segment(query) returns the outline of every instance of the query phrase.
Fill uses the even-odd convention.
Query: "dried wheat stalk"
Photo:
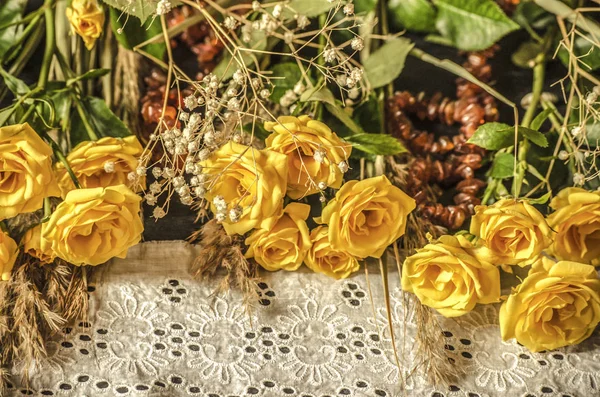
[[[200,230],[189,237],[191,242],[198,241],[203,245],[200,253],[192,265],[191,272],[194,277],[201,280],[214,276],[219,269],[223,269],[225,273],[216,292],[224,292],[234,289],[240,290],[244,297],[244,302],[247,304],[257,300],[256,286],[258,267],[256,263],[245,258],[243,252],[243,236],[228,236],[221,225],[212,220],[202,226]]]

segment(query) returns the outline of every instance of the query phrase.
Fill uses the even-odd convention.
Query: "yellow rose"
[[[41,238],[43,223],[32,228],[28,229],[22,239],[21,243],[23,247],[23,251],[33,257],[39,259],[42,264],[52,263],[56,256],[51,250],[42,251],[41,244]]]
[[[245,244],[248,245],[247,258],[253,258],[265,269],[271,271],[275,271],[281,269],[291,271],[297,270],[301,265],[311,244],[308,227],[305,222],[310,213],[310,206],[306,204],[296,203],[290,203],[284,210],[282,215],[270,229],[257,229],[246,239]]]
[[[471,221],[470,232],[485,241],[486,245],[497,258],[496,265],[518,265],[522,267],[532,263],[543,250],[549,247],[552,242],[552,231],[541,213],[528,203],[523,201],[517,201],[513,199],[502,199],[490,206],[475,206],[475,213]]]
[[[554,243],[551,249],[553,254],[560,259],[569,260],[590,264],[596,266],[600,265],[600,192],[589,192],[583,189],[571,187],[564,189],[551,201],[550,206],[555,210],[547,219],[549,224],[557,233]]]
[[[556,263],[548,258],[542,257],[533,267],[523,282],[517,287],[501,307],[499,319],[502,338],[506,340],[513,338],[533,352],[549,350],[580,343],[591,335],[600,320],[600,281],[593,266],[574,262],[562,261]]]
[[[41,209],[45,197],[61,195],[52,170],[52,150],[27,123],[0,128],[0,220],[10,218],[22,213],[32,212]]]
[[[135,172],[138,164],[138,159],[144,149],[134,135],[123,138],[104,137],[96,141],[87,141],[79,144],[67,155],[67,160],[82,188],[106,187],[129,183],[127,176],[130,172]],[[55,165],[59,184],[63,197],[70,191],[76,188],[62,161]]]
[[[398,188],[391,184],[385,176],[380,176],[359,181],[355,180],[346,182],[337,193],[335,198],[328,203],[317,222],[329,225],[329,240],[333,249],[347,252],[352,255],[359,258],[371,257],[380,257],[386,248],[405,233],[407,216],[416,206],[415,201]]]
[[[66,11],[66,15],[71,25],[73,31],[82,38],[87,49],[90,50],[94,47],[96,40],[101,36],[105,19],[105,15],[103,9],[101,8],[96,0],[72,0],[70,7],[67,7]]]
[[[16,243],[9,235],[4,232],[0,230],[0,281],[9,281],[11,272],[18,255],[18,248]]]
[[[287,158],[282,154],[267,150],[260,150],[232,142],[228,142],[218,150],[207,160],[200,163],[203,167],[204,173],[208,177],[206,198],[210,201],[212,210],[215,215],[219,212],[214,202],[214,198],[222,198],[228,207],[222,212],[226,218],[223,225],[227,234],[243,234],[254,228],[269,229],[277,219],[275,216],[281,214],[287,179]],[[240,210],[239,220],[233,222],[229,216],[230,212]]]
[[[60,203],[43,228],[41,249],[46,252],[50,249],[59,257],[75,265],[96,265],[104,263],[114,257],[125,258],[128,248],[140,242],[143,226],[139,213],[141,198],[124,185],[118,185],[105,188],[76,189],[68,193],[64,201]]]
[[[274,131],[265,141],[267,148],[286,155],[288,159],[288,188],[287,193],[290,198],[297,199],[320,191],[317,185],[321,182],[325,183],[328,187],[339,188],[343,180],[343,174],[338,165],[349,157],[352,149],[351,145],[342,141],[328,126],[307,116],[294,117],[290,116],[279,117],[277,122],[265,122],[266,131]]]
[[[334,278],[339,279],[347,278],[352,273],[358,271],[360,267],[358,261],[355,257],[344,251],[336,250],[332,248],[329,242],[329,231],[327,226],[318,226],[311,233],[312,246],[305,259],[305,264],[315,272],[322,273]]]
[[[485,250],[485,247],[475,246],[463,236],[459,235],[455,236],[445,235],[435,242],[430,243],[405,260],[402,269],[402,287],[405,291],[413,292],[424,305],[434,308],[445,317],[455,317],[465,314],[473,309],[477,303],[487,304],[499,301],[500,295],[500,276],[498,268],[493,264],[482,259],[486,255],[482,255],[476,251]]]

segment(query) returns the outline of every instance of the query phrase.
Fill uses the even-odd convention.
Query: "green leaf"
[[[2,1],[0,5],[0,25],[6,25],[20,20],[27,4],[27,0],[10,0],[6,1]],[[0,30],[0,59],[7,55],[8,51],[19,39],[23,30],[22,26],[14,25]]]
[[[522,137],[526,138],[533,143],[538,146],[544,148],[548,147],[548,141],[544,134],[538,131],[528,128],[519,125],[518,129],[519,133]]]
[[[477,129],[474,135],[470,138],[468,142],[489,150],[497,150],[514,145],[514,128],[504,123],[490,122],[482,125]]]
[[[22,80],[10,74],[2,68],[0,66],[0,74],[4,79],[4,81],[8,89],[16,96],[21,96],[29,92],[30,90],[26,83]]]
[[[331,2],[327,0],[291,0],[287,6],[296,12],[291,14],[292,16],[296,13],[308,17],[315,17],[322,14],[327,12],[334,7],[336,2]],[[287,18],[287,12],[286,15]]]
[[[94,97],[86,97],[81,100],[84,110],[89,121],[99,138],[108,136],[115,137],[125,137],[131,135],[131,133],[122,121],[109,109],[104,100]],[[71,132],[70,134],[72,147],[83,141],[90,140],[79,116],[75,110],[72,117]]]
[[[355,13],[366,13],[375,11],[377,4],[377,0],[354,0],[353,3],[355,7]]]
[[[547,192],[547,193],[540,197],[539,198],[529,199],[528,200],[529,203],[535,205],[542,205],[547,203],[552,196],[552,194],[551,192]]]
[[[492,0],[433,0],[438,9],[436,24],[438,31],[445,37],[451,40],[458,49],[471,51],[481,50],[489,47],[505,35],[519,28],[517,24],[508,18],[498,5]]]
[[[111,69],[104,69],[100,68],[102,69],[92,69],[79,76],[67,80],[66,83],[67,86],[70,86],[79,81],[93,79],[103,76],[109,73]]]
[[[435,32],[436,30],[435,26],[436,10],[430,2],[426,0],[390,0],[388,4],[389,11],[394,21],[406,29],[419,32]]]
[[[278,103],[288,90],[293,90],[296,83],[302,80],[302,74],[300,69],[296,63],[287,62],[285,63],[279,63],[273,66],[270,70],[272,71],[271,80],[274,86],[270,99],[273,103]]]
[[[227,80],[232,77],[236,70],[240,69],[238,62],[243,62],[248,68],[253,64],[255,59],[259,59],[261,54],[255,52],[251,53],[247,51],[239,50],[233,60],[231,55],[228,51],[224,51],[223,57],[212,72],[222,80]],[[251,34],[251,40],[246,46],[246,48],[260,51],[264,51],[267,47],[267,38],[265,32],[258,30],[253,30]]]
[[[544,9],[536,4],[532,1],[521,1],[517,6],[513,15],[513,20],[523,27],[530,26],[537,28],[541,28],[543,26],[538,26],[538,22],[542,19],[548,16],[552,17],[554,20],[554,16],[545,11]]]
[[[146,22],[149,17],[156,14],[157,5],[160,0],[102,0],[107,4],[125,13],[136,17],[140,20],[142,24]],[[169,1],[172,6],[175,6],[180,3],[176,0],[171,0]]]
[[[477,129],[474,135],[470,138],[468,142],[489,150],[497,150],[514,145],[515,137],[515,128],[503,123],[492,122],[484,124]],[[544,148],[548,146],[548,141],[543,133],[519,125],[518,129],[519,135],[519,139],[526,138],[538,146]]]
[[[363,130],[375,133],[376,132],[382,131],[383,115],[382,102],[375,94],[371,94],[366,101],[362,102],[361,104],[354,108],[353,115],[353,119],[360,125]]]
[[[142,24],[135,20],[127,20],[120,11],[110,6],[110,24],[115,37],[121,46],[130,50],[134,47],[155,36],[162,34],[162,29],[159,18],[151,19]],[[166,44],[163,42],[146,45],[142,49],[157,58],[162,60],[166,50]]]
[[[530,128],[534,130],[539,131],[539,130],[548,117],[553,113],[552,109],[548,108],[539,113],[532,121],[530,125]]]
[[[593,147],[600,147],[600,122],[595,122],[591,121],[586,124],[586,135],[585,133],[586,143]]]
[[[326,109],[346,126],[351,131],[356,134],[364,133],[363,129],[356,123],[348,113],[341,108],[341,104],[336,105],[332,105],[328,103],[325,104]]]
[[[600,68],[600,48],[593,44],[594,39],[587,35],[586,38],[579,36],[576,37],[574,41],[573,51],[574,55],[578,58],[578,62],[581,67],[588,71],[595,71]],[[569,67],[570,58],[569,53],[562,45],[557,56],[566,67]]]
[[[402,38],[397,38],[388,41],[382,46],[370,55],[363,64],[367,79],[373,88],[377,88],[385,85],[395,80],[403,70],[406,58],[408,54],[415,45],[410,40]]]
[[[299,101],[304,102],[314,101],[323,102],[334,106],[336,105],[335,98],[331,91],[327,88],[323,86],[319,87],[316,87],[306,90],[301,96]]]
[[[356,134],[345,138],[348,142],[352,143],[354,148],[370,154],[379,155],[392,155],[407,152],[407,150],[399,140],[387,134],[377,134],[364,133],[360,134]]]
[[[495,178],[502,179],[512,177],[514,172],[514,155],[510,153],[498,153],[495,157],[490,170],[489,176]]]
[[[527,69],[531,69],[533,65],[532,63],[537,55],[542,51],[542,46],[536,42],[530,41],[526,41],[520,45],[518,49],[511,55],[511,59],[514,64],[519,67]]]

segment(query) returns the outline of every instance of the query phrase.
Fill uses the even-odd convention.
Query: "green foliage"
[[[477,129],[474,135],[470,138],[468,142],[489,150],[499,150],[514,145],[515,141],[515,128],[504,123],[492,122],[484,124]],[[518,127],[519,139],[526,138],[536,145],[544,148],[548,146],[548,142],[544,134],[535,130],[521,126]]]
[[[398,139],[386,134],[375,134],[363,133],[361,134],[357,134],[345,137],[346,141],[352,143],[354,148],[367,153],[377,155],[393,155],[405,152],[407,151],[403,144]]]
[[[162,33],[162,27],[159,19],[150,19],[142,23],[132,19],[127,20],[126,15],[122,15],[122,12],[110,6],[109,11],[111,28],[115,37],[121,46],[130,50],[149,39]],[[164,42],[145,45],[142,49],[158,59],[162,60],[167,47]]]
[[[81,104],[84,110],[86,116],[94,131],[99,138],[108,136],[117,137],[124,137],[132,134],[122,121],[110,110],[102,99],[94,97],[86,97],[81,100]],[[72,124],[70,136],[72,145],[74,146],[79,143],[90,139],[79,114],[75,111],[72,112]]]
[[[588,71],[597,71],[600,67],[600,48],[593,44],[594,40],[588,35],[585,37],[577,36],[574,41],[573,52],[578,59],[579,66]],[[569,52],[562,46],[558,53],[558,57],[565,66],[569,68],[570,57]]]
[[[308,17],[315,17],[322,14],[327,12],[334,7],[336,2],[331,2],[327,0],[291,0],[287,7],[292,9],[298,13],[304,15]]]
[[[474,135],[470,138],[468,142],[489,150],[497,150],[508,147],[514,144],[514,129],[515,128],[503,123],[492,122],[484,124],[477,129]]]
[[[530,128],[534,130],[539,131],[539,130],[543,124],[547,119],[553,112],[553,109],[548,108],[539,113],[532,121],[530,125]]]
[[[270,68],[272,81],[274,85],[274,88],[270,98],[274,103],[278,104],[281,98],[288,90],[292,90],[297,82],[301,81],[302,77],[302,74],[300,69],[296,63],[288,62],[283,63],[279,63]]]
[[[0,75],[2,76],[7,87],[15,96],[20,96],[25,94],[29,92],[30,90],[26,83],[22,80],[10,74],[2,68],[0,66]]]
[[[67,86],[70,86],[80,81],[83,81],[98,78],[110,73],[110,69],[105,69],[99,68],[101,69],[92,69],[79,76],[67,80],[66,83]]]
[[[518,49],[511,55],[511,59],[513,63],[517,66],[522,68],[529,69],[532,67],[532,63],[537,55],[542,51],[542,47],[539,43],[532,41],[526,41],[520,45]]]
[[[102,0],[107,4],[123,12],[136,17],[140,20],[142,24],[146,23],[149,17],[155,14],[159,0]],[[179,4],[178,0],[169,0],[172,6]]]
[[[388,41],[382,46],[374,52],[362,63],[368,80],[373,88],[381,87],[395,80],[403,70],[406,58],[408,54],[415,45],[410,40],[402,38],[397,38]]]
[[[390,14],[394,21],[404,28],[408,30],[420,32],[436,32],[435,23],[436,11],[432,4],[427,0],[390,0],[388,3],[388,7]]]
[[[517,24],[507,17],[497,4],[492,0],[434,0],[434,4],[438,7],[438,13],[436,21],[436,26],[439,32],[453,43],[459,49],[471,51],[484,49],[489,47],[505,35],[519,28]]]
[[[8,0],[0,2],[0,60],[4,58],[8,53],[10,48],[19,40],[23,30],[21,26],[16,25],[8,26],[21,20],[28,0]]]
[[[514,170],[514,164],[515,158],[513,154],[509,153],[498,153],[495,157],[489,172],[489,176],[495,178],[501,179],[508,178],[513,176]]]
[[[323,102],[334,106],[336,105],[335,98],[333,94],[327,87],[323,86],[318,86],[320,87],[315,87],[308,89],[301,95],[300,100],[302,102],[309,102],[314,101]]]

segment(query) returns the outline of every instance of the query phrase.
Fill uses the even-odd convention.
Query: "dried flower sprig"
[[[176,86],[180,105],[175,115],[166,115],[167,94],[164,100],[163,111],[136,170],[130,177],[134,181],[150,171],[157,181],[150,185],[145,197],[146,202],[154,207],[153,216],[158,219],[166,215],[171,198],[176,197],[186,206],[201,202],[217,176],[210,178],[205,175],[200,163],[226,142],[232,141],[248,145],[257,145],[255,138],[258,124],[277,120],[275,114],[295,111],[300,96],[313,93],[328,84],[337,85],[342,100],[366,95],[368,86],[361,67],[354,55],[365,47],[357,31],[362,19],[354,15],[351,3],[337,0],[332,2],[331,9],[317,29],[307,30],[311,23],[308,18],[284,3],[253,4],[224,7],[215,1],[206,1],[211,11],[198,3],[187,0],[183,3],[201,15],[223,47],[225,56],[216,70],[197,81],[186,75],[173,61],[164,16],[159,12],[169,61],[165,64],[157,63],[167,69],[165,92]],[[297,63],[302,78],[275,103],[270,98],[279,78],[262,68],[259,58],[275,56],[289,59]],[[302,168],[309,176],[307,190],[322,190],[326,188],[313,179],[303,163]],[[353,38],[342,43],[335,43],[334,33],[342,31],[351,33]],[[285,51],[274,51],[269,44],[274,39],[284,43]],[[163,157],[152,159],[152,152],[164,152]],[[348,170],[348,164],[337,164],[341,169]],[[220,215],[235,218],[235,212]],[[182,95],[181,86],[186,86],[186,96]],[[302,143],[297,139],[296,145],[299,152]],[[313,73],[317,73],[317,80],[310,79]],[[219,14],[219,18],[213,16],[214,11]],[[336,13],[342,16],[335,20]]]

